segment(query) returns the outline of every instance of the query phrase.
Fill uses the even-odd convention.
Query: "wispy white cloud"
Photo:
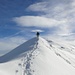
[[[27,9],[27,10],[32,11],[44,12],[47,16],[48,14],[48,17],[52,15],[52,17],[57,17],[55,16],[63,18],[61,17],[67,17],[67,15],[69,15],[71,13],[75,14],[73,13],[75,10],[74,11],[75,7],[75,5],[74,7],[75,3],[74,5],[75,1],[71,0],[67,0],[62,2],[60,1],[59,0],[55,1],[53,0],[55,3],[56,1],[56,4],[52,4],[50,0],[49,1],[45,2],[47,1],[43,2],[41,2],[30,5]],[[58,1],[60,2],[57,3],[57,1]],[[41,15],[42,15],[42,14],[41,13]]]
[[[34,4],[30,5],[27,9],[27,11],[39,11],[43,12],[47,11],[47,8],[46,8],[48,4],[48,2],[41,2]]]

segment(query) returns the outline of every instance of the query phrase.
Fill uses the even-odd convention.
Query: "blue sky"
[[[0,0],[0,49],[1,53],[3,53],[12,49],[29,39],[35,36],[35,34],[31,31],[35,30],[39,30],[43,31],[41,30],[45,31],[41,33],[41,37],[42,36],[46,38],[47,37],[49,38],[53,36],[54,37],[58,37],[68,39],[73,39],[74,41],[75,27],[75,20],[74,22],[75,16],[75,0]]]

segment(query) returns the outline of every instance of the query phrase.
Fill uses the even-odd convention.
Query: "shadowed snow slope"
[[[1,63],[6,62],[19,57],[21,54],[27,51],[32,50],[38,39],[36,37],[26,42],[14,49],[8,53],[1,57],[0,58],[0,63],[3,62]]]
[[[40,37],[39,38],[38,40],[36,37],[28,41],[16,48],[10,52],[1,57],[0,58],[0,63],[1,61],[0,66],[0,75],[75,75],[75,68],[73,67],[62,59],[61,57],[57,56],[58,55],[54,52],[54,48],[51,47],[53,46],[50,46],[46,40]],[[11,65],[11,69],[10,67]]]

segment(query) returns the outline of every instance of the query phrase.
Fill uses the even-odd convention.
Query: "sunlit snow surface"
[[[59,43],[56,43],[52,41],[47,40],[49,41],[47,41],[44,39],[40,37],[39,38],[39,39],[35,37],[36,38],[31,38],[33,39],[29,40],[21,45],[10,52],[1,57],[0,58],[0,75],[75,75],[75,50],[74,46],[71,46]]]

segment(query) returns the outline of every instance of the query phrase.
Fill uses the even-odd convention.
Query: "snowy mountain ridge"
[[[59,44],[53,43],[52,41],[48,41],[48,42],[44,39],[40,37],[39,38],[39,39],[36,37],[33,38],[24,43],[18,47],[14,49],[8,53],[1,57],[0,58],[0,75],[75,75],[75,60],[74,56],[75,56],[74,54],[70,53],[70,48],[68,52],[68,48],[66,51],[66,47],[63,47]],[[11,69],[10,67],[11,65]]]

